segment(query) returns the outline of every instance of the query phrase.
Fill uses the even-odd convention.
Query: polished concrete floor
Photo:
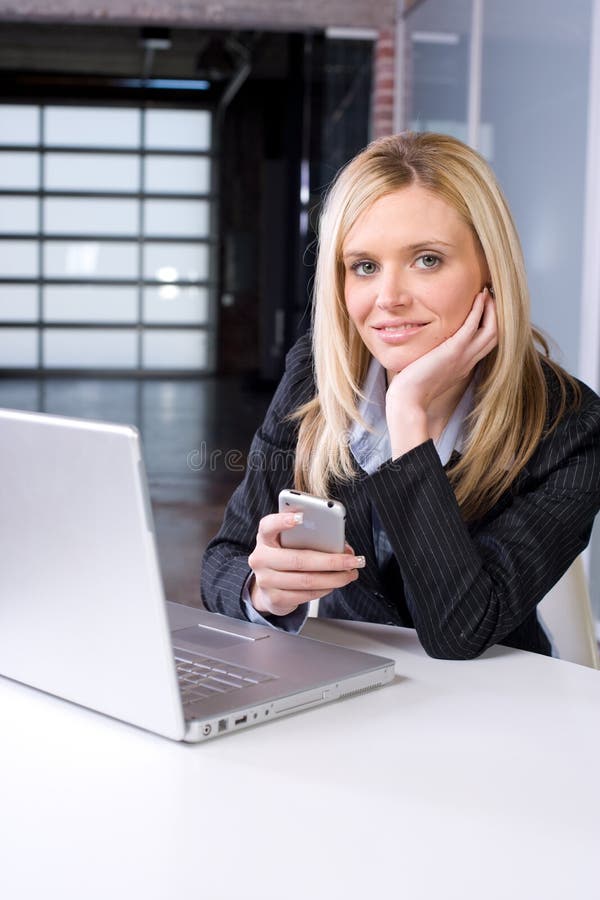
[[[199,576],[202,554],[209,540],[218,530],[227,500],[242,477],[241,468],[253,434],[269,403],[271,392],[251,390],[238,378],[206,378],[195,380],[66,379],[50,378],[0,378],[0,406],[130,424],[135,425],[141,432],[166,595],[169,599],[190,605],[200,605]]]

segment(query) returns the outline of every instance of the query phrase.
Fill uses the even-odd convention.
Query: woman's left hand
[[[494,300],[486,287],[475,299],[472,307],[463,325],[450,337],[396,374],[391,381],[386,396],[386,413],[393,457],[401,455],[431,437],[431,423],[428,415],[434,402],[446,394],[466,383],[476,364],[488,354],[497,344],[497,320]]]

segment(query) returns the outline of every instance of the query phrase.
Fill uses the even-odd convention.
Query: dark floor
[[[199,574],[202,555],[209,540],[218,530],[227,500],[242,477],[241,469],[254,431],[262,419],[271,395],[269,391],[252,391],[238,378],[204,378],[197,380],[66,379],[49,377],[44,379],[0,378],[0,406],[132,424],[141,431],[166,595],[169,599],[190,605],[200,605]]]

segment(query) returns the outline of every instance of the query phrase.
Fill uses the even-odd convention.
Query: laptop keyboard
[[[175,655],[176,667],[183,704],[185,706],[212,696],[238,691],[251,686],[275,680],[275,676],[242,667],[204,656],[185,657],[179,649]]]

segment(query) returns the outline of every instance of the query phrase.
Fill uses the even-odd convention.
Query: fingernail
[[[365,557],[361,555],[362,556],[357,556],[355,559],[355,567],[357,568],[361,568],[365,567],[366,563],[366,561]]]
[[[288,524],[301,524],[303,521],[303,512],[295,512],[297,513],[290,514],[288,518]]]

